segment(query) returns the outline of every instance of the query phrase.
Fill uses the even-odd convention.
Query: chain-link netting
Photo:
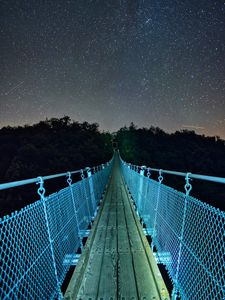
[[[79,235],[80,231],[86,229],[95,213],[108,180],[112,165],[112,160],[93,175],[90,170],[88,177],[32,204],[15,213],[0,219],[0,299],[53,299],[62,297],[60,287],[70,266],[71,260],[73,256],[81,245],[81,241]]]
[[[124,177],[128,187],[135,202],[139,215],[143,218],[148,230],[152,237],[153,243],[157,250],[158,258],[163,257],[163,261],[173,282],[175,292],[179,291],[182,300],[187,299],[193,300],[206,299],[225,300],[225,213],[211,206],[183,193],[177,191],[163,184],[142,175],[134,170],[134,168],[121,161],[121,166]]]

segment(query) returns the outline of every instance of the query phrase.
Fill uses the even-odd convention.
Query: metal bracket
[[[82,254],[66,254],[63,261],[63,265],[66,266],[76,266],[78,262],[81,255]]]
[[[152,236],[153,234],[153,228],[143,228],[143,233],[144,231],[145,236]]]
[[[90,233],[90,230],[86,229],[88,230],[80,230],[79,235],[80,233],[80,237],[84,238],[82,237],[88,237]]]
[[[172,260],[170,252],[153,252],[153,254],[156,260],[157,264],[162,264],[169,265],[167,264],[172,263]]]

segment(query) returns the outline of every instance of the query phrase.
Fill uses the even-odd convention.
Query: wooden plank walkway
[[[116,299],[125,300],[151,300],[161,299],[166,300],[170,299],[169,295],[145,236],[138,220],[119,169],[119,163],[117,158],[112,171],[112,176],[103,201],[100,207],[98,214],[82,255],[75,270],[64,296],[65,300],[112,300]]]

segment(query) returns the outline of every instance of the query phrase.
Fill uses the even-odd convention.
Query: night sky
[[[69,116],[74,120],[81,121],[96,122],[100,124],[100,129],[114,131],[132,121],[139,126],[158,126],[168,132],[183,129],[194,129],[197,133],[209,135],[218,135],[225,139],[225,2],[208,0],[122,0],[76,1],[2,0],[1,4],[0,71],[0,126],[32,124],[46,118]]]

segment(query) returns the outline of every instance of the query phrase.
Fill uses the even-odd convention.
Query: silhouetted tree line
[[[139,165],[145,165],[153,168],[185,172],[189,172],[220,177],[225,177],[225,141],[217,137],[207,137],[203,135],[198,135],[193,131],[184,130],[169,134],[157,127],[143,128],[137,128],[133,123],[128,127],[122,127],[117,133],[117,139],[121,155],[124,160]],[[193,188],[190,194],[225,211],[225,184],[217,184],[200,180],[192,180]],[[181,191],[184,191],[184,178],[171,175],[164,174],[164,179],[163,183],[167,184]],[[158,174],[152,173],[153,178],[157,180]]]
[[[112,135],[107,132],[100,132],[97,124],[81,123],[73,121],[67,116],[60,118],[47,119],[31,126],[27,125],[20,127],[5,127],[0,130],[0,183],[65,172],[101,164],[109,160],[112,155]],[[145,165],[154,168],[196,173],[215,176],[225,177],[225,142],[218,137],[206,137],[202,135],[198,135],[194,132],[185,130],[169,134],[157,127],[143,128],[137,128],[132,122],[129,127],[124,127],[119,130],[116,135],[121,155],[124,160],[139,165]],[[0,216],[5,215],[39,199],[37,192],[37,186],[34,184],[21,187],[14,188],[0,192]],[[193,188],[190,194],[215,206],[225,210],[225,185],[197,180],[192,181]],[[66,178],[49,180],[45,182],[46,191],[47,195],[67,186]],[[184,192],[184,178],[165,174],[163,183],[171,186]],[[73,177],[74,182],[81,179],[79,174]],[[152,173],[153,178],[157,180],[158,174]]]
[[[68,116],[61,118],[57,118],[47,119],[31,126],[27,125],[20,127],[3,127],[0,131],[0,183],[2,183],[30,178],[80,169],[86,166],[95,166],[107,161],[112,157],[111,135],[106,132],[100,132],[96,123],[90,124],[86,122],[80,123],[72,121]],[[38,199],[37,192],[37,186],[33,185],[28,185],[23,187],[0,191],[0,214],[2,216],[20,208]],[[47,194],[55,191],[60,187],[66,187],[66,178],[61,179],[46,181],[46,187]],[[80,179],[79,175],[73,178],[75,181]]]

